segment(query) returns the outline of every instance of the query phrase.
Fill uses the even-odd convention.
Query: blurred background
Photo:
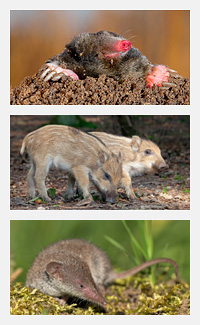
[[[190,78],[190,10],[77,10],[11,10],[10,19],[10,83],[12,87],[18,86],[25,76],[29,76],[37,72],[47,59],[63,51],[65,44],[69,42],[73,37],[83,32],[96,32],[100,30],[105,30],[112,31],[131,41],[133,46],[139,49],[141,53],[145,55],[149,61],[155,64],[163,64],[175,70],[181,75]]]
[[[96,220],[90,221],[86,220],[82,221],[78,220],[70,221],[60,220],[52,221],[38,220],[34,221],[30,220],[13,220],[10,222],[11,258],[11,273],[18,268],[22,268],[22,272],[16,280],[25,282],[26,273],[38,253],[49,244],[61,239],[77,238],[81,238],[89,241],[103,249],[109,257],[115,271],[121,271],[133,267],[131,260],[107,240],[106,236],[110,237],[125,247],[130,254],[133,255],[131,248],[130,240],[122,221],[114,221]],[[168,257],[174,259],[178,265],[180,278],[189,282],[190,262],[190,222],[187,220],[152,220],[151,222],[153,242],[153,258],[160,257]],[[141,221],[125,221],[136,239],[140,241],[140,231]],[[169,271],[172,272],[172,267]]]

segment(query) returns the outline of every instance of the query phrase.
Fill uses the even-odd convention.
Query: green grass
[[[127,224],[124,220],[122,222],[127,233],[129,237],[131,249],[132,249],[132,254],[130,255],[127,251],[122,245],[111,238],[107,236],[106,237],[109,241],[112,244],[126,254],[135,265],[138,265],[145,261],[151,260],[153,257],[153,242],[152,225],[152,221],[150,220],[138,220],[137,223],[138,228],[139,232],[139,239],[138,241],[136,237]],[[150,267],[150,280],[153,285],[155,284],[155,280],[154,267]]]
[[[174,180],[183,180],[184,178],[184,177],[177,174],[176,174],[174,178]]]
[[[186,193],[190,193],[190,189],[183,188],[183,185],[181,185],[181,192]]]

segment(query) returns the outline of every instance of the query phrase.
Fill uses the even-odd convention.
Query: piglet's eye
[[[104,172],[104,176],[106,180],[107,178],[110,182],[111,181],[111,177],[108,173]]]
[[[149,149],[145,150],[145,152],[146,155],[151,155],[152,153],[153,152]]]

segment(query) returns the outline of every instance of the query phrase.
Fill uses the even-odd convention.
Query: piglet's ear
[[[62,279],[63,268],[63,264],[58,262],[51,262],[47,264],[46,268],[46,272],[52,277],[58,280]]]
[[[139,151],[139,150],[141,143],[141,138],[138,136],[132,136],[131,146],[133,151],[135,152]]]

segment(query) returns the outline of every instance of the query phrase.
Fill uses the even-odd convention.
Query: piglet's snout
[[[110,203],[113,204],[115,203],[116,197],[117,196],[116,189],[113,189],[113,190],[108,193],[107,193],[105,201]]]
[[[106,198],[106,202],[108,202],[114,204],[115,202],[115,197],[111,196],[113,197],[108,197]]]
[[[169,168],[169,167],[164,161],[160,163],[157,167],[159,171],[163,171]]]

